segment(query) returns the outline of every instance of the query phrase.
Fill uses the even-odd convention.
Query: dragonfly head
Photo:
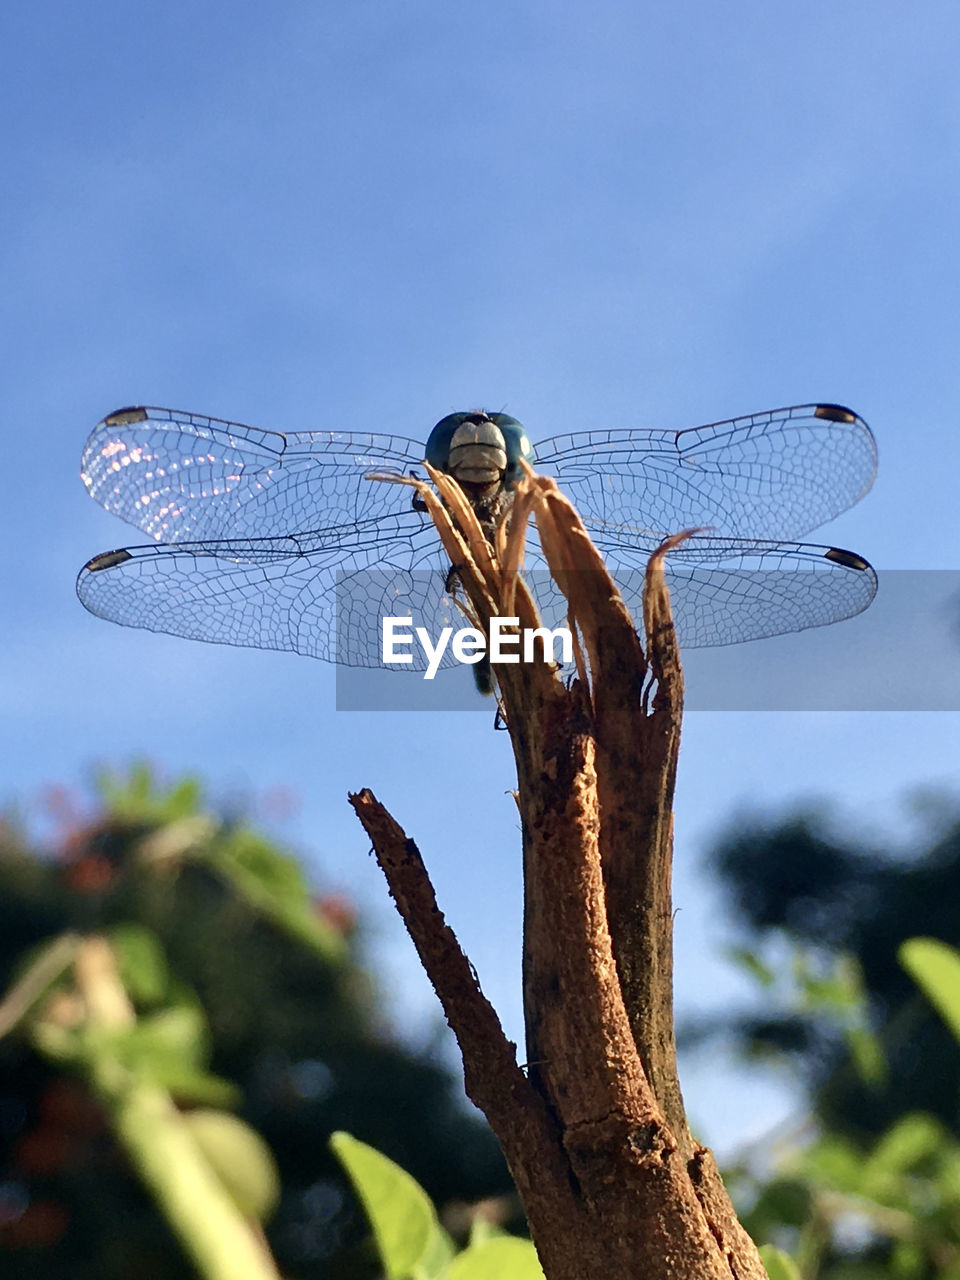
[[[530,461],[534,458],[533,448],[521,424],[506,414],[477,412],[449,414],[433,428],[426,445],[426,459],[433,467],[451,474],[460,484],[485,488],[496,484],[512,488],[522,475],[520,458]]]

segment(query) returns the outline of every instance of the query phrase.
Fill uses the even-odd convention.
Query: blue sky
[[[406,1026],[425,1026],[434,1007],[344,794],[369,784],[421,845],[444,906],[514,1037],[519,1037],[520,856],[508,744],[483,714],[336,714],[332,669],[303,657],[211,647],[114,627],[86,615],[72,593],[76,570],[94,552],[141,539],[92,504],[77,478],[81,445],[98,418],[126,403],[165,404],[280,429],[390,430],[417,438],[445,413],[478,405],[507,409],[536,437],[589,426],[686,426],[799,401],[848,402],[875,428],[882,461],[875,491],[817,539],[853,547],[883,568],[957,568],[956,476],[960,470],[957,231],[960,220],[960,88],[955,69],[960,13],[952,3],[671,4],[439,3],[120,4],[9,0],[0,16],[4,197],[0,204],[4,370],[0,391],[6,442],[0,713],[4,795],[28,804],[44,781],[83,781],[91,763],[148,754],[172,772],[199,769],[217,791],[291,784],[304,802],[290,833],[319,875],[350,891],[371,915],[374,946]],[[960,721],[952,714],[695,714],[687,717],[677,800],[678,1008],[714,1008],[740,990],[717,956],[725,926],[698,866],[711,837],[738,813],[824,798],[867,840],[910,834],[902,799],[921,785],[956,789]],[[789,1096],[693,1061],[683,1075],[692,1110],[706,1136],[724,1147],[771,1119]],[[842,624],[830,633],[839,651],[852,642]]]

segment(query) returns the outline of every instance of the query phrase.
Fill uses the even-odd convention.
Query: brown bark
[[[672,1013],[671,812],[682,707],[682,680],[662,571],[663,547],[648,567],[644,624],[648,653],[576,513],[550,480],[530,475],[518,491],[508,532],[493,552],[455,482],[431,472],[444,503],[427,489],[421,491],[481,625],[492,615],[519,616],[521,627],[536,626],[536,611],[519,573],[526,523],[532,511],[554,577],[567,597],[581,643],[577,658],[579,676],[568,689],[546,663],[496,666],[502,708],[516,754],[525,871],[524,978],[528,1074],[524,1076],[469,963],[439,911],[419,852],[368,790],[351,797],[463,1053],[467,1093],[486,1115],[507,1157],[548,1280],[593,1280],[604,1274],[627,1280],[756,1280],[767,1276],[754,1246],[737,1220],[710,1153],[690,1137],[677,1078]]]

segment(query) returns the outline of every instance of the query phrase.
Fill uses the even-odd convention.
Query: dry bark
[[[463,1054],[467,1093],[487,1117],[509,1161],[547,1280],[633,1280],[763,1280],[766,1274],[755,1247],[738,1222],[712,1157],[689,1133],[677,1077],[672,1012],[671,810],[684,692],[661,562],[675,539],[654,555],[647,572],[644,625],[647,651],[577,514],[550,479],[529,475],[519,488],[507,533],[491,549],[455,482],[431,471],[442,502],[427,488],[420,490],[481,625],[494,615],[519,617],[521,628],[539,625],[534,605],[519,574],[527,522],[532,512],[551,571],[567,598],[578,636],[577,677],[567,688],[548,663],[496,666],[501,705],[516,755],[524,860],[524,994],[528,1068],[524,1072],[453,933],[442,917],[418,849],[368,790],[351,797]]]

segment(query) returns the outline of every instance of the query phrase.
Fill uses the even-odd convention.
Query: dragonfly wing
[[[432,641],[442,625],[464,626],[464,620],[446,587],[447,565],[431,527],[406,537],[381,528],[377,540],[362,533],[355,545],[337,545],[330,531],[315,535],[135,547],[95,556],[81,571],[77,583],[78,595],[88,611],[117,623],[198,640],[267,649],[287,650],[352,666],[381,666],[382,619],[386,616],[409,616],[412,627],[426,626]],[[423,669],[426,663],[421,645],[409,646],[413,662],[402,669]]]
[[[876,571],[860,556],[840,549],[813,545],[695,535],[667,554],[664,568],[680,647],[710,647],[741,643],[826,625],[854,616],[868,607],[877,591]],[[598,528],[590,532],[637,626],[641,624],[644,581],[648,558],[659,542],[659,537],[643,542],[627,542]],[[546,625],[565,625],[567,602],[545,569],[542,553],[532,546],[526,561],[533,571],[532,587]]]
[[[178,542],[231,538],[246,539],[294,534],[325,526],[345,526],[409,510],[411,500],[409,488],[366,480],[371,469],[406,472],[423,460],[423,445],[391,434],[325,432],[276,433],[200,415],[159,408],[132,408],[109,415],[93,430],[83,450],[81,476],[91,495],[105,508],[159,541]]]
[[[852,411],[835,405],[803,405],[747,416],[678,432],[619,429],[591,430],[554,437],[536,445],[536,468],[554,476],[586,520],[666,532],[704,526],[717,533],[752,538],[798,538],[848,509],[870,489],[876,472],[876,444],[868,425]]]

